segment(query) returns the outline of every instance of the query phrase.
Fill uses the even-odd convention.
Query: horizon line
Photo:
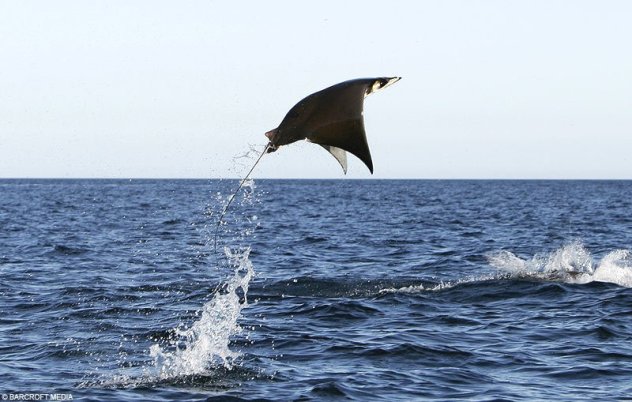
[[[250,178],[254,180],[298,180],[343,181],[347,180],[356,181],[385,181],[389,180],[412,181],[632,181],[632,178],[401,178],[395,177],[375,178],[369,177],[365,178],[351,177],[327,178],[318,178],[267,177],[263,178]],[[175,180],[185,181],[218,180],[243,180],[243,177],[0,177],[0,181],[4,180],[8,181],[27,180],[105,180],[115,181],[154,180],[158,181]]]

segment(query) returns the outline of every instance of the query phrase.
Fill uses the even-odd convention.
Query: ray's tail
[[[263,150],[257,159],[252,167],[248,172],[245,177],[241,180],[237,188],[233,193],[224,207],[218,219],[215,230],[214,235],[214,252],[217,252],[217,244],[219,228],[221,224],[223,218],[227,212],[229,207],[240,190],[262,158],[267,152],[270,147],[271,143],[268,143]]]

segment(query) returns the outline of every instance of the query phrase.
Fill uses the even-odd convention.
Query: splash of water
[[[599,262],[595,263],[591,254],[578,240],[547,254],[538,254],[529,259],[523,259],[508,251],[500,251],[487,256],[489,262],[492,267],[518,277],[530,277],[545,280],[556,280],[568,283],[583,284],[595,281],[611,283],[626,287],[632,287],[632,253],[628,250],[615,250],[605,255]]]
[[[150,347],[150,354],[154,361],[155,372],[151,374],[161,380],[206,373],[215,367],[222,366],[230,369],[241,354],[230,349],[229,345],[232,337],[243,331],[238,322],[243,308],[248,306],[247,298],[248,286],[254,275],[254,270],[249,257],[250,248],[239,252],[233,252],[226,247],[225,252],[234,269],[234,274],[226,283],[223,291],[216,293],[212,300],[206,303],[202,308],[199,314],[199,319],[186,329],[175,328],[175,336],[167,347],[156,343]]]
[[[81,387],[134,387],[172,380],[179,381],[191,376],[213,376],[219,371],[232,369],[238,362],[241,353],[230,348],[231,340],[244,331],[239,324],[242,310],[248,306],[247,294],[250,282],[256,273],[249,258],[250,248],[235,251],[225,248],[226,255],[233,269],[233,274],[213,296],[196,314],[199,318],[186,328],[180,325],[173,329],[173,335],[167,340],[150,346],[149,351],[152,361],[144,364],[137,369],[133,367],[119,371],[115,374],[107,373],[96,378],[90,378],[93,373],[76,386]],[[127,361],[125,354],[121,361]]]

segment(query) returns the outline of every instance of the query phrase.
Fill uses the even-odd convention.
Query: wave
[[[632,251],[624,249],[619,249],[610,252],[597,261],[580,241],[574,241],[552,252],[537,254],[530,258],[522,258],[511,252],[503,250],[486,255],[489,264],[499,272],[475,276],[470,276],[456,280],[413,284],[406,286],[399,286],[387,287],[379,290],[379,294],[438,292],[465,285],[506,280],[531,280],[555,282],[574,284],[585,284],[593,282],[611,283],[623,287],[632,288]]]
[[[517,278],[529,278],[556,281],[573,284],[584,284],[592,282],[601,282],[610,283],[629,288],[632,287],[632,253],[628,250],[620,249],[609,252],[597,262],[581,242],[575,241],[549,253],[537,254],[529,259],[520,258],[515,254],[505,250],[489,254],[487,258],[490,265],[495,268]]]

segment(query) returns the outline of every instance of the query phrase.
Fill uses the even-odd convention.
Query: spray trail
[[[219,365],[230,369],[240,354],[230,349],[229,345],[232,337],[242,332],[238,322],[241,316],[242,309],[248,306],[247,297],[249,283],[254,276],[254,270],[249,257],[249,249],[234,253],[227,249],[226,254],[230,262],[234,267],[234,274],[226,283],[224,290],[216,293],[211,301],[207,302],[199,312],[199,319],[186,329],[176,329],[174,338],[167,345],[153,344],[150,349],[150,354],[154,361],[154,377],[161,380],[206,373]]]
[[[232,194],[225,205],[220,214],[215,228],[214,237],[214,252],[217,252],[217,244],[219,228],[226,213],[227,213],[228,209],[235,198],[239,191],[244,185],[248,180],[251,174],[261,159],[267,152],[270,146],[270,143],[268,143],[263,150],[251,168],[246,175],[240,182],[236,190]]]
[[[199,318],[188,327],[174,329],[175,334],[167,344],[155,344],[150,347],[150,355],[153,360],[153,368],[147,373],[151,378],[166,380],[194,375],[208,374],[219,367],[231,369],[240,353],[230,349],[231,339],[242,332],[239,322],[243,308],[248,306],[247,295],[249,284],[255,274],[252,263],[249,258],[250,248],[245,247],[233,252],[229,247],[223,247],[228,266],[232,269],[233,275],[215,290],[212,300],[204,304],[197,314]],[[254,183],[249,177],[268,149],[268,143],[224,206],[218,219],[214,234],[214,250],[217,250],[218,231],[224,217],[240,190],[245,187],[254,191]],[[242,236],[248,236],[252,231],[247,228],[243,230]]]

